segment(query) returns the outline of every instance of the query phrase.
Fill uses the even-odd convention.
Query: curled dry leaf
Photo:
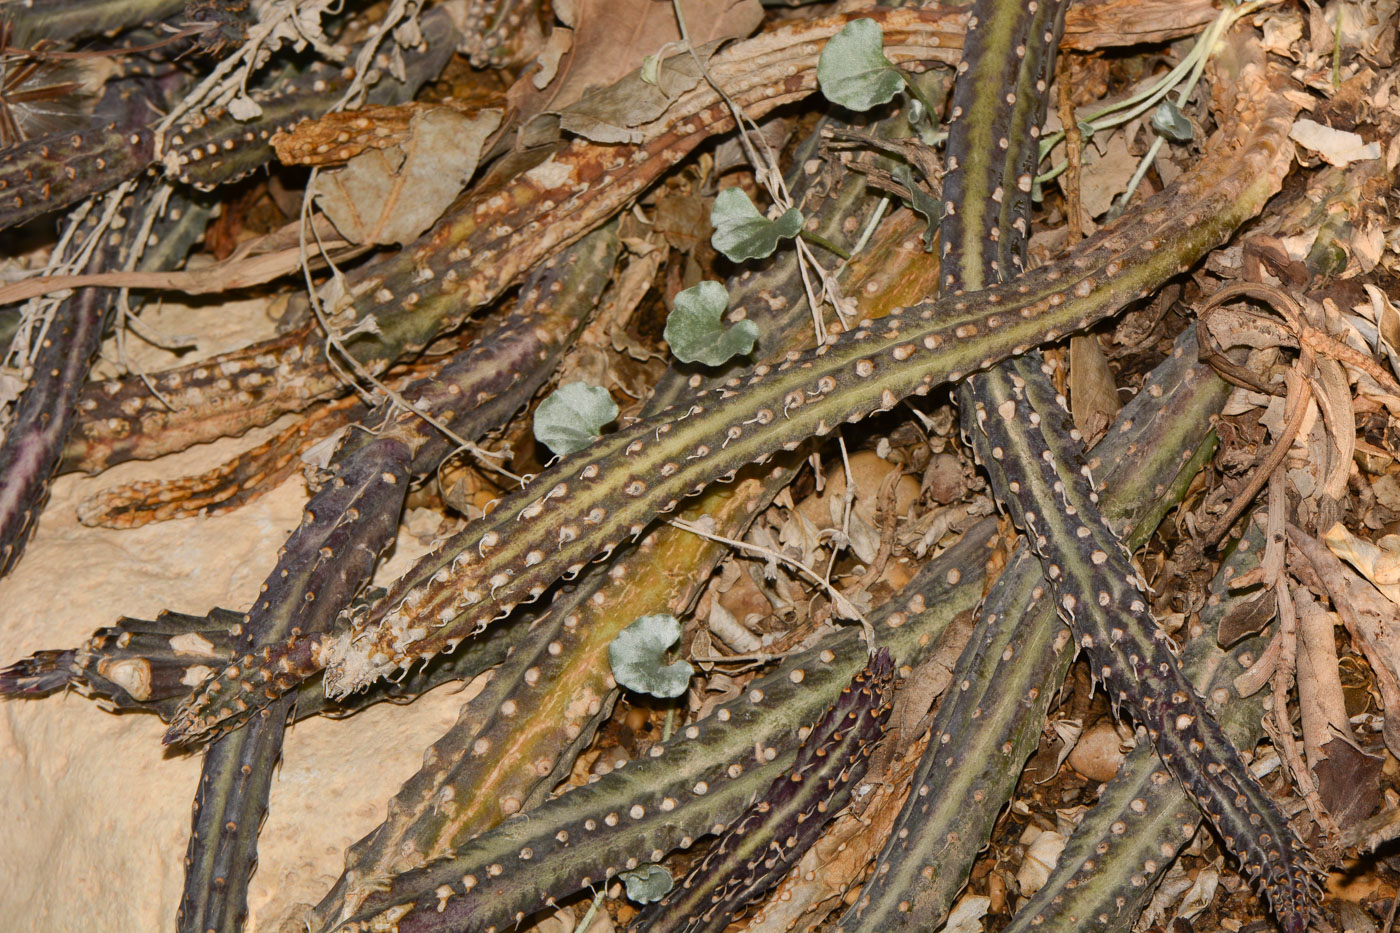
[[[344,169],[318,177],[315,190],[315,202],[330,218],[342,235],[352,243],[407,244],[427,230],[455,199],[475,171],[483,143],[500,122],[500,110],[481,111],[470,117],[446,108],[417,112],[410,121],[407,138],[394,148],[366,150],[348,161]]]
[[[1384,720],[1383,737],[1392,753],[1400,757],[1400,717],[1394,714],[1400,707],[1400,672],[1396,671],[1400,656],[1400,631],[1396,619],[1395,584],[1369,586],[1343,564],[1339,557],[1353,563],[1365,575],[1381,549],[1350,534],[1341,524],[1332,527],[1320,542],[1293,526],[1288,527],[1289,540],[1302,552],[1317,571],[1333,604],[1373,671],[1388,715]]]
[[[536,68],[526,68],[521,79],[508,91],[508,102],[514,118],[524,125],[544,113],[559,113],[584,98],[591,88],[605,88],[641,68],[646,58],[682,41],[673,4],[642,0],[577,0],[571,3],[553,5],[560,24],[549,37]],[[758,0],[684,0],[678,5],[686,21],[690,40],[699,48],[714,41],[746,36],[759,26],[764,14]],[[662,90],[677,90],[662,81]]]
[[[1358,133],[1338,130],[1309,119],[1300,119],[1295,122],[1290,137],[1305,148],[1317,153],[1323,160],[1340,168],[1345,168],[1353,162],[1380,159],[1381,151],[1379,142],[1366,143]]]

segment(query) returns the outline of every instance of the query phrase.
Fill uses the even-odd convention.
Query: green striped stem
[[[875,744],[881,739],[892,704],[892,663],[888,649],[881,649],[840,695],[805,738],[789,771],[778,777],[718,839],[702,861],[679,884],[659,900],[643,908],[630,928],[640,933],[720,933],[777,882],[820,835],[831,818],[850,800],[852,788],[863,777]]]
[[[503,68],[522,63],[516,60],[529,45],[532,33],[538,38],[538,24],[535,20],[537,4],[531,0],[469,0],[461,29],[462,40],[457,51],[466,56],[475,68]]]
[[[371,898],[342,924],[316,926],[314,931],[394,928],[394,920],[414,911],[427,923],[456,898],[453,918],[472,930],[499,929],[550,901],[638,862],[638,853],[650,853],[652,862],[735,818],[796,749],[796,725],[814,719],[867,657],[858,632],[849,627],[809,650],[788,658],[776,672],[752,683],[759,700],[739,699],[676,735],[661,761],[650,755],[517,816],[458,847],[456,855],[384,883],[367,879]],[[1176,501],[1199,464],[1188,453],[1208,432],[1208,416],[1224,399],[1224,385],[1189,355],[1179,351],[1153,375],[1144,391],[1126,407],[1095,454],[1103,458],[1107,483],[1106,500],[1113,513],[1145,540],[1165,507]],[[973,609],[981,599],[991,524],[983,522],[950,550],[925,566],[899,597],[873,614],[878,646],[890,648],[899,669],[912,668],[937,649],[939,636],[954,616]],[[776,769],[741,781],[743,770],[729,771],[735,756],[751,759],[755,748],[774,750]],[[998,733],[993,718],[968,709],[971,717],[957,735],[971,744]],[[960,759],[959,771],[980,760],[991,775],[1008,774],[994,753],[997,739],[981,755]],[[1033,587],[1041,571],[1027,553],[1002,579],[1022,577]],[[948,797],[953,825],[963,828],[977,798]],[[1044,627],[1055,637],[1053,609],[1042,603]],[[969,840],[973,853],[985,844],[985,836]],[[752,710],[754,701],[770,707],[766,716]],[[630,809],[640,801],[644,812],[633,819]],[[1024,703],[1010,703],[1011,714],[1026,708]],[[1183,479],[1174,480],[1184,463],[1189,466]],[[1043,714],[1030,729],[1038,736]],[[702,780],[704,793],[693,792]]]
[[[58,41],[108,33],[165,20],[180,12],[184,5],[183,0],[40,0],[27,0],[23,3],[8,4],[7,13],[12,16],[23,34]]]
[[[1007,933],[1066,933],[1089,930],[1099,933],[1128,933],[1179,850],[1192,839],[1202,816],[1182,787],[1165,770],[1150,743],[1141,741],[1125,760],[1116,777],[1099,789],[1097,801],[1079,823],[1044,887],[1020,908]],[[1240,748],[1251,748],[1262,736],[1263,694],[1244,699],[1235,695],[1233,679],[1258,658],[1268,643],[1265,635],[1254,635],[1224,651],[1216,644],[1219,621],[1255,595],[1231,595],[1231,582],[1258,565],[1264,537],[1252,528],[1213,579],[1208,602],[1181,655],[1182,666],[1231,740]]]
[[[393,539],[410,477],[432,471],[454,445],[421,417],[429,414],[474,438],[504,420],[533,395],[611,277],[619,246],[614,225],[599,230],[545,264],[521,295],[519,309],[500,330],[499,337],[459,356],[436,377],[412,388],[409,412],[389,400],[374,410],[364,432],[352,432],[333,457],[330,478],[306,506],[304,523],[289,538],[247,618],[233,629],[237,642],[230,664],[206,682],[178,712],[167,735],[179,734],[186,718],[200,715],[220,733],[239,722],[252,709],[254,722],[230,734],[218,734],[206,752],[187,866],[180,930],[201,933],[209,928],[237,932],[255,859],[256,839],[287,714],[287,699],[258,705],[254,682],[274,682],[279,697],[306,678],[286,671],[286,656],[300,638],[326,630],[370,578],[379,554]]]
[[[110,121],[94,128],[70,131],[29,140],[0,153],[0,230],[21,224],[73,204],[87,197],[101,194],[148,167],[154,152],[154,135],[147,123],[149,114],[138,112],[123,120]]]
[[[185,859],[184,887],[177,913],[177,933],[240,933],[247,914],[247,886],[256,867],[258,834],[267,812],[272,780],[281,754],[286,720],[296,697],[289,695],[255,714],[245,728],[210,745],[205,752],[201,776],[192,807],[192,826]]]
[[[0,577],[9,572],[21,556],[46,497],[65,442],[76,421],[75,402],[89,371],[117,294],[108,288],[83,288],[59,303],[30,364],[27,384],[16,404],[0,445]],[[125,264],[140,245],[139,269],[166,270],[178,265],[202,231],[209,214],[185,197],[173,195],[164,216],[152,219],[148,241],[138,244],[148,211],[160,209],[160,199],[150,200],[156,184],[147,180],[125,196],[116,208],[125,222],[121,232],[106,238],[94,249],[89,270]]]
[[[540,594],[557,579],[574,575],[599,554],[606,554],[708,483],[753,463],[899,402],[1107,317],[1187,267],[1259,210],[1278,184],[1292,157],[1287,135],[1294,106],[1280,94],[1246,102],[1236,134],[1172,186],[1057,261],[1012,283],[895,312],[876,326],[862,327],[818,349],[731,379],[725,389],[700,396],[687,409],[651,418],[604,438],[544,473],[394,584],[389,595],[328,650],[327,691],[339,695],[447,649]],[[1257,82],[1242,82],[1242,94],[1257,87]]]
[[[101,628],[76,649],[40,651],[0,671],[0,697],[39,697],[70,689],[97,701],[104,708],[116,711],[154,714],[168,723],[193,686],[210,677],[234,649],[233,627],[243,622],[244,613],[216,608],[206,615],[197,616],[165,611],[151,621],[125,617],[112,626]],[[459,655],[447,656],[398,682],[382,681],[369,691],[339,702],[328,702],[317,681],[308,680],[296,691],[293,722],[321,714],[340,719],[382,701],[404,702],[446,682],[469,679],[501,662],[518,633],[515,626],[506,626],[496,636],[476,641]]]
[[[322,922],[351,913],[367,893],[397,872],[443,856],[556,787],[571,750],[586,742],[613,692],[606,649],[622,628],[640,616],[655,613],[681,614],[693,601],[728,548],[676,528],[660,527],[615,562],[605,576],[601,567],[555,598],[547,617],[531,625],[529,636],[476,698],[464,706],[456,725],[434,745],[423,766],[392,799],[386,821],[348,851],[345,872],[315,910]],[[763,334],[761,347],[777,353],[810,340],[810,323],[795,253],[787,250],[761,269],[745,271],[729,279],[730,311],[754,322]],[[870,211],[863,180],[850,174],[832,197],[824,196],[839,169],[824,161],[815,176],[804,169],[816,155],[818,133],[797,150],[788,188],[818,222],[818,232],[838,242],[849,243],[849,221]],[[683,514],[688,521],[713,520],[715,534],[734,539],[786,484],[804,458],[791,454],[782,469],[751,470],[730,486],[710,489]],[[676,365],[659,380],[648,406],[657,409],[690,394],[701,374],[692,366]],[[916,278],[908,258],[883,262],[879,280],[894,283]],[[723,381],[723,368],[704,378],[709,385]]]
[[[264,496],[304,466],[302,457],[311,447],[348,425],[359,422],[370,411],[357,396],[328,401],[261,444],[241,452],[213,468],[200,473],[168,479],[144,480],[105,488],[81,501],[76,512],[83,525],[127,529],[150,523],[197,516],[207,517],[231,512]]]
[[[299,662],[303,642],[331,629],[337,617],[369,579],[379,553],[392,542],[410,477],[431,472],[456,444],[420,417],[424,413],[450,425],[456,434],[474,440],[503,422],[531,398],[594,306],[610,278],[619,248],[616,226],[603,228],[543,264],[526,284],[514,314],[437,373],[407,388],[403,396],[414,410],[405,412],[392,399],[378,406],[366,421],[364,431],[350,431],[332,462],[332,478],[307,504],[303,522],[281,551],[249,615],[240,644],[225,667],[193,694],[172,722],[167,742],[189,735],[216,734],[306,679],[317,668]]]
[[[946,915],[1015,786],[1025,760],[1036,748],[1050,704],[1076,654],[1073,639],[1048,596],[1041,566],[1023,542],[986,598],[981,619],[952,677],[953,687],[935,716],[930,747],[913,776],[911,796],[894,824],[866,889],[839,929],[865,933],[899,926],[915,918],[919,924],[937,925]],[[1194,335],[1180,337],[1170,359],[1153,372],[1137,396],[1124,408],[1090,461],[1104,479],[1103,511],[1119,526],[1131,548],[1144,544],[1165,514],[1182,496],[1213,450],[1210,423],[1230,390],[1208,367],[1197,363]],[[1124,428],[1131,432],[1125,449],[1116,447],[1114,440]]]
[[[323,116],[343,95],[356,74],[353,68],[317,62],[305,67],[294,65],[259,75],[259,87],[251,88],[247,96],[261,107],[261,113],[253,120],[238,120],[223,108],[193,117],[167,131],[163,151],[157,155],[170,177],[205,191],[239,180],[275,158],[269,141],[276,132],[290,130],[303,120]],[[418,21],[423,36],[420,48],[401,50],[403,66],[402,80],[384,69],[381,78],[369,87],[365,97],[368,106],[409,102],[423,85],[437,78],[452,56],[458,36],[451,17],[443,7],[436,7],[424,13]],[[347,60],[355,61],[360,51],[358,46],[348,51]]]
[[[1243,767],[1236,751],[1207,714],[1161,641],[1126,551],[1101,513],[1078,437],[1037,353],[971,377],[957,392],[964,425],[995,492],[1044,564],[1047,596],[1059,606],[1111,690],[1146,726],[1165,762],[1215,820],[1251,875],[1264,874],[1266,891],[1286,925],[1306,922],[1307,872],[1295,852],[1299,846],[1281,813]],[[1019,272],[1028,237],[1032,180],[1038,158],[1036,128],[1043,117],[1064,5],[1013,0],[983,0],[974,5],[952,109],[942,237],[944,287],[956,294]],[[945,845],[928,820],[906,818],[926,805],[914,794],[906,805],[903,833],[930,838],[894,839],[847,924],[873,930],[921,927],[946,904],[941,892],[933,904],[890,879],[906,879],[915,866],[928,871],[928,849]],[[936,743],[926,755],[945,755]],[[1119,650],[1106,652],[1110,637]]]
[[[1108,522],[1089,514],[1097,498],[1087,483],[1088,497],[1079,498],[1081,483],[1064,484],[1060,464],[1071,462],[1078,440],[1067,411],[1052,398],[1029,400],[1038,385],[1020,377],[1028,362],[1011,374],[993,373],[983,378],[984,403],[963,415],[967,433],[981,432],[977,450],[1018,527],[1024,528],[1032,548],[1044,566],[1056,608],[1073,627],[1097,678],[1105,682],[1116,709],[1126,706],[1151,739],[1166,766],[1205,813],[1249,876],[1255,879],[1286,931],[1302,933],[1313,913],[1315,869],[1279,808],[1252,776],[1177,664],[1175,653],[1150,615],[1144,583]],[[1033,409],[1043,413],[1036,426],[1053,456],[1044,459],[1001,426]]]
[[[454,856],[399,875],[368,897],[355,915],[321,930],[475,931],[504,930],[538,908],[645,861],[657,861],[674,848],[687,848],[706,834],[721,832],[794,762],[802,728],[817,720],[870,657],[856,630],[846,629],[819,645],[790,655],[777,671],[749,682],[743,695],[719,706],[708,718],[680,729],[669,741],[652,746],[644,756],[512,818],[461,846]],[[871,616],[880,646],[889,648],[897,667],[912,665],[936,648],[939,635],[958,614],[971,611],[979,599],[994,523],[986,520],[923,569],[902,595]]]

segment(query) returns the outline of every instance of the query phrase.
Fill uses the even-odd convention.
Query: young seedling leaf
[[[575,382],[561,386],[542,401],[537,408],[534,420],[534,437],[550,448],[556,455],[563,456],[586,448],[600,437],[602,427],[617,417],[619,409],[605,389],[588,385],[582,382]]]
[[[667,869],[657,864],[647,864],[633,870],[621,872],[619,878],[624,882],[627,898],[639,905],[645,905],[661,899],[674,887],[674,881]]]
[[[640,617],[616,636],[609,646],[609,656],[614,679],[622,686],[633,691],[663,698],[672,698],[683,695],[694,672],[690,664],[682,660],[666,665],[664,661],[665,653],[681,636],[681,625],[672,615],[655,614]]]
[[[1168,100],[1163,100],[1156,109],[1151,119],[1151,127],[1170,142],[1183,143],[1190,142],[1194,135],[1194,126],[1175,104]]]
[[[893,173],[895,179],[905,186],[910,193],[910,206],[926,220],[926,231],[921,235],[926,252],[931,252],[933,248],[933,239],[941,218],[941,207],[937,199],[930,195],[915,181],[912,171],[908,165],[901,164]]]
[[[773,253],[780,239],[795,237],[801,229],[804,219],[799,209],[791,208],[775,221],[769,220],[756,208],[741,188],[728,188],[719,192],[711,212],[711,222],[714,228],[711,244],[733,262],[740,262],[750,259],[767,257]]]
[[[678,294],[665,326],[664,337],[676,357],[686,363],[698,362],[708,366],[717,366],[736,356],[750,354],[759,336],[758,327],[750,320],[742,320],[727,328],[720,320],[729,303],[728,293],[721,283],[707,280]]]
[[[874,20],[862,18],[852,21],[828,42],[820,55],[817,72],[820,88],[826,99],[849,109],[862,112],[890,101],[903,87],[903,78],[896,66],[883,55],[883,35],[880,26]]]

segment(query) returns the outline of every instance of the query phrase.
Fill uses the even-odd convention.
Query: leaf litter
[[[1400,438],[1395,430],[1400,246],[1393,191],[1400,150],[1400,93],[1396,93],[1394,2],[1332,2],[1303,15],[1274,6],[1257,14],[1266,40],[1308,89],[1311,114],[1295,123],[1293,136],[1307,152],[1298,176],[1317,183],[1331,166],[1366,189],[1300,185],[1233,244],[1181,282],[1180,300],[1160,314],[1160,330],[1144,338],[1124,325],[1102,328],[1088,344],[1048,351],[1087,436],[1111,420],[1120,393],[1131,393],[1206,299],[1239,277],[1271,290],[1301,275],[1295,308],[1281,314],[1256,292],[1242,293],[1210,319],[1211,340],[1241,383],[1218,423],[1220,450],[1139,561],[1152,581],[1161,618],[1176,618],[1184,638],[1200,610],[1200,581],[1221,555],[1202,541],[1218,530],[1227,541],[1246,523],[1269,521],[1285,530],[1268,578],[1223,640],[1263,631],[1285,651],[1280,599],[1296,628],[1282,727],[1301,736],[1301,754],[1275,772],[1273,791],[1286,796],[1310,779],[1335,822],[1358,823],[1395,809],[1400,793],[1400,677]],[[701,709],[708,679],[716,692],[737,690],[749,674],[737,663],[749,655],[778,656],[815,638],[854,607],[890,597],[918,564],[993,509],[983,482],[957,438],[951,406],[936,401],[914,417],[895,413],[849,430],[852,499],[840,453],[827,445],[718,570],[697,612],[623,659],[680,700],[675,708],[637,706],[653,726]],[[574,1],[548,10],[544,46],[513,78],[502,110],[415,109],[391,146],[365,148],[318,176],[316,202],[347,242],[406,244],[437,220],[485,161],[513,146],[579,136],[606,143],[628,141],[700,81],[707,55],[724,42],[751,34],[765,16],[757,3],[710,0],[683,4],[700,65],[685,48],[668,4]],[[724,327],[713,294],[688,340],[710,352],[683,350],[667,323],[667,305],[726,276],[692,218],[711,217],[715,247],[735,263],[790,248],[805,219],[798,205],[764,216],[745,192],[756,179],[744,168],[718,179],[702,168],[690,183],[643,194],[625,235],[635,246],[602,304],[605,323],[579,341],[590,347],[589,386],[568,383],[502,428],[502,437],[533,434],[559,455],[593,442],[619,413],[633,414],[668,352],[713,366],[754,349],[747,320]],[[932,684],[862,797],[760,910],[750,930],[774,930],[823,921],[859,879],[899,806],[924,736],[912,735],[947,678],[931,669],[909,679]],[[1073,745],[1046,723],[1049,781],[1024,781],[971,878],[957,921],[968,929],[995,929],[1053,866],[1062,840],[1057,812],[1092,802],[1098,784],[1073,770]],[[1150,920],[1224,929],[1263,914],[1212,838],[1199,836],[1154,898]],[[1128,189],[1155,136],[1145,116],[1093,134],[1077,185],[1086,235]],[[906,84],[857,19],[817,75],[830,98],[860,111],[890,101]],[[1074,56],[1099,68],[1114,94],[1126,95],[1184,57],[1205,18],[1186,5],[1155,23],[1170,33],[1139,58],[1090,48]],[[1375,882],[1356,905],[1379,926],[1394,909],[1399,877],[1390,861],[1324,836],[1318,842],[1339,875],[1369,874]],[[1186,126],[1207,120],[1203,96],[1158,115],[1173,144],[1155,155],[1135,197],[1150,193],[1196,156]],[[925,220],[894,204],[883,224],[904,224],[915,247],[937,204],[914,175],[935,183],[922,166],[898,161],[882,170],[901,183]],[[1047,180],[1037,212],[1036,254],[1065,239],[1067,199]],[[1105,702],[1076,675],[1052,715],[1080,706],[1085,733],[1112,719]],[[698,686],[661,656],[679,638],[678,656],[735,657],[735,664],[706,663]],[[466,466],[478,502],[504,490],[497,476]],[[525,473],[549,455],[516,440],[514,467]],[[444,515],[449,508],[430,482],[417,492],[417,507]],[[1280,761],[1281,751],[1266,743],[1254,750],[1257,764]],[[1265,507],[1240,515],[1231,506],[1256,494]],[[831,158],[874,164],[858,147]],[[630,908],[609,900],[607,912],[624,923]],[[881,289],[856,288],[857,301],[878,300]],[[800,127],[816,119],[816,106],[795,115]],[[228,288],[273,279],[265,278],[231,278]]]

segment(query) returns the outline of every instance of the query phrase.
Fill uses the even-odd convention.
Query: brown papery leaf
[[[345,238],[354,243],[407,244],[426,231],[455,199],[475,171],[483,142],[500,122],[500,110],[486,110],[469,117],[446,108],[414,113],[406,137],[398,146],[365,151],[351,159],[342,170],[320,176],[316,183],[315,200]]]
[[[1380,782],[1384,759],[1366,754],[1341,738],[1334,738],[1322,747],[1325,757],[1313,768],[1318,780],[1319,792],[1329,813],[1338,824],[1344,826],[1369,817],[1380,805]]]
[[[561,111],[580,100],[591,87],[607,87],[640,67],[646,57],[660,52],[667,43],[679,42],[681,38],[672,3],[653,0],[577,0],[570,4],[555,4],[556,17],[572,32],[569,47],[558,56],[558,61],[540,62],[541,69],[527,68],[507,96],[513,119],[523,124],[541,113]],[[759,26],[764,15],[758,0],[680,0],[691,42],[698,48],[715,41],[746,36]],[[547,65],[553,68],[553,78],[541,88],[534,79]]]
[[[1113,373],[1096,337],[1092,335],[1080,335],[1071,338],[1069,376],[1071,412],[1075,425],[1089,442],[1098,437],[1107,427],[1122,406]]]

